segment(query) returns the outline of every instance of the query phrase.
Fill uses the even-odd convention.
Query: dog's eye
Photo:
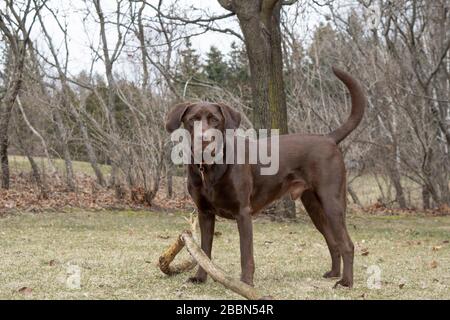
[[[215,118],[216,117],[211,117],[209,120],[210,123],[215,125],[219,123],[219,119]]]
[[[194,126],[194,125],[196,121],[201,121],[197,118],[190,118],[188,121],[188,122],[190,126]]]

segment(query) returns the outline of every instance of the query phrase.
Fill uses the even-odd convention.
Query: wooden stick
[[[212,263],[212,262],[196,242],[191,231],[185,230],[181,234],[177,239],[162,255],[159,259],[159,267],[161,271],[170,276],[176,274],[192,269],[197,263],[211,276],[211,278],[225,286],[227,288],[250,300],[271,299],[271,297],[263,297],[251,286],[241,281],[235,279],[229,276],[221,269]],[[185,245],[191,256],[191,260],[187,261],[184,261],[173,266],[170,265],[178,253],[182,250]]]
[[[191,255],[190,258],[178,263],[174,265],[170,265],[178,253],[182,250],[185,244],[180,234],[175,243],[174,243],[160,256],[159,261],[159,267],[162,272],[170,276],[186,271],[193,269],[197,264],[195,260]],[[198,238],[196,236],[197,232],[198,220],[195,215],[195,209],[190,214],[189,219],[185,218],[189,224],[192,232],[194,241]]]
[[[159,261],[159,267],[162,272],[170,276],[181,273],[181,272],[188,271],[194,268],[198,264],[193,258],[185,260],[179,263],[174,265],[170,265],[173,260],[178,253],[182,250],[185,245],[184,240],[179,236],[175,242],[160,256]]]
[[[262,297],[253,287],[239,280],[237,280],[229,276],[221,269],[213,264],[212,262],[204,252],[197,244],[194,240],[190,231],[183,231],[180,237],[184,242],[186,246],[188,251],[192,256],[205,271],[216,281],[220,283],[226,287],[246,298],[250,300],[257,300],[264,299],[267,297]]]
[[[229,276],[221,269],[212,263],[212,262],[200,247],[197,245],[197,236],[196,238],[198,221],[194,215],[195,209],[190,215],[190,219],[186,219],[189,223],[192,231],[184,230],[178,238],[159,258],[159,267],[161,271],[169,276],[190,270],[198,264],[211,276],[211,278],[244,297],[251,300],[274,299],[270,296],[264,297],[259,294],[253,287],[241,281],[235,279]],[[191,258],[174,265],[171,265],[176,256],[184,247],[186,246]]]

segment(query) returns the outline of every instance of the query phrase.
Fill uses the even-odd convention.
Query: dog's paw
[[[194,276],[193,277],[189,277],[187,281],[192,283],[197,284],[205,283],[206,281],[206,277],[202,277]]]
[[[352,288],[353,286],[353,282],[350,280],[344,279],[342,279],[337,282],[336,283],[333,287],[333,289],[336,289],[341,286],[347,288]]]
[[[340,276],[340,272],[332,271],[333,270],[326,272],[323,276],[323,277],[328,279],[333,278],[339,278]]]

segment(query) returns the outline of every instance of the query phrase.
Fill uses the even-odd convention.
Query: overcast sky
[[[92,59],[92,52],[90,45],[97,47],[99,43],[99,25],[93,22],[93,16],[86,18],[86,6],[89,5],[93,8],[90,1],[78,0],[68,1],[50,0],[49,5],[52,8],[57,8],[57,14],[61,22],[66,23],[68,28],[69,66],[70,73],[74,75],[78,73],[82,70],[89,70]],[[231,41],[240,41],[236,37],[216,32],[208,32],[191,39],[194,48],[201,53],[205,53],[213,45],[219,48],[223,52],[227,52],[230,48]],[[176,1],[179,7],[188,9],[194,6],[200,8],[213,14],[223,14],[228,12],[220,6],[216,0],[166,0],[165,2]],[[44,13],[44,20],[47,28],[50,32],[54,42],[61,51],[61,56],[65,55],[64,49],[63,36],[55,20],[50,13]],[[298,21],[298,29],[305,29],[303,33],[308,33],[319,21],[319,17],[317,13],[307,13],[308,21]],[[135,68],[127,60],[131,59],[131,55],[125,53],[115,66],[115,71],[124,74],[130,74],[130,68]],[[46,49],[43,36],[39,31],[39,27],[37,23],[34,30],[33,38],[43,53]],[[239,32],[239,28],[236,16],[225,20],[221,20],[220,27],[225,27],[230,28]],[[116,0],[103,0],[101,3],[104,11],[107,16],[115,10]],[[116,32],[115,27],[111,25],[108,30],[108,40],[110,43],[110,50],[116,40]],[[100,61],[94,66],[94,70],[102,74],[104,67]],[[191,10],[193,18],[201,13]],[[155,0],[147,0],[150,2],[158,2]]]

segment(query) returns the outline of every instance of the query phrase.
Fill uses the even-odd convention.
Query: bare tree
[[[106,28],[109,23],[105,16],[100,0],[92,0],[98,20],[98,22],[100,29],[101,47],[102,54],[98,53],[102,58],[105,68],[105,72],[108,85],[107,102],[108,117],[111,135],[117,135],[118,132],[116,120],[116,85],[113,73],[113,66],[119,57],[125,43],[126,37],[130,28],[128,25],[124,30],[122,27],[122,20],[124,16],[122,12],[125,1],[123,0],[118,0],[116,3],[116,9],[114,13],[115,17],[114,25],[116,25],[117,39],[113,49],[111,49],[108,40]],[[117,173],[117,168],[118,164],[121,160],[119,151],[114,142],[120,138],[116,136],[112,142],[110,152],[112,169],[110,185],[115,186],[117,183],[116,179]]]
[[[62,106],[64,110],[74,117],[79,127],[82,134],[83,140],[90,163],[97,178],[97,182],[102,186],[106,186],[106,183],[103,174],[98,165],[98,161],[86,127],[80,115],[71,98],[73,94],[68,82],[67,75],[69,53],[67,41],[67,26],[64,25],[59,21],[57,16],[51,8],[47,6],[44,6],[54,18],[64,36],[64,42],[66,51],[65,64],[61,62],[51,36],[46,27],[40,12],[37,13],[38,19],[49,49],[51,53],[53,60],[52,64],[56,69],[62,89]],[[61,113],[57,107],[55,109],[55,116],[59,133],[63,137],[62,142],[66,166],[68,185],[71,190],[75,189],[74,180],[74,176],[72,166],[70,153],[64,125],[62,119]],[[39,5],[38,1],[34,0],[35,6]],[[41,86],[43,84],[41,78]]]
[[[6,40],[8,65],[5,75],[5,92],[0,98],[0,160],[2,169],[1,186],[7,190],[10,186],[10,177],[8,157],[9,133],[9,125],[14,104],[21,88],[27,52],[27,46],[30,41],[29,34],[34,22],[34,18],[33,14],[34,8],[31,4],[31,0],[21,2],[6,0],[5,12],[0,9],[0,29],[2,37]]]

